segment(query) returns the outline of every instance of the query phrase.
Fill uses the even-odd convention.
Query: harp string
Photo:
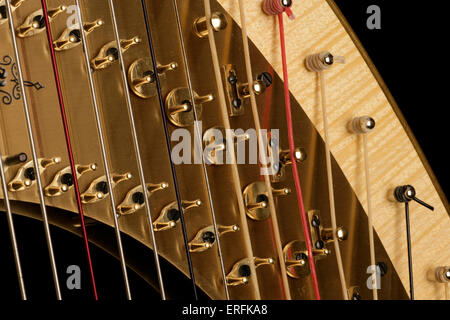
[[[117,211],[116,209],[114,191],[112,187],[112,183],[110,167],[107,157],[107,153],[105,144],[104,131],[102,126],[98,102],[96,92],[93,76],[93,73],[90,66],[89,53],[87,46],[86,37],[83,28],[84,23],[82,17],[80,4],[80,0],[76,0],[76,7],[77,19],[81,29],[80,35],[83,48],[86,67],[93,104],[97,129],[101,150],[103,163],[105,170],[112,213],[113,217],[116,240],[120,261],[126,295],[128,300],[132,299],[129,282],[125,257],[123,247]]]
[[[39,162],[36,151],[35,139],[31,122],[30,111],[23,76],[22,65],[17,42],[10,0],[5,0],[6,12],[10,30],[14,50],[14,54],[16,61],[19,84],[22,95],[24,112],[26,123],[26,127],[31,149],[32,157],[35,173],[40,207],[42,215],[45,234],[48,250],[56,296],[57,300],[62,300],[61,293],[56,264],[52,241],[48,219],[47,211],[44,197],[40,172]]]
[[[86,253],[94,299],[98,301],[98,297],[94,273],[87,234],[85,223],[84,214],[81,199],[76,168],[72,148],[65,107],[62,92],[57,63],[53,43],[46,1],[45,0],[41,0],[41,4],[45,21],[48,42],[51,55],[53,72],[55,79],[58,96],[58,98],[63,125],[69,160],[72,174],[77,206],[79,214],[82,233],[83,240]]]

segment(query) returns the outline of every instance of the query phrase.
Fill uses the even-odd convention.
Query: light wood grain
[[[306,70],[304,60],[307,55],[321,51],[327,50],[337,55],[344,55],[347,61],[345,65],[336,66],[326,72],[328,95],[331,151],[362,204],[367,209],[364,174],[364,160],[362,150],[362,138],[348,132],[347,125],[354,116],[371,115],[377,122],[377,128],[369,137],[369,145],[374,215],[374,226],[386,249],[405,287],[409,291],[404,205],[395,202],[390,195],[397,185],[410,184],[416,188],[419,197],[435,207],[435,211],[431,212],[415,203],[411,203],[411,219],[416,299],[444,299],[444,287],[427,279],[427,272],[439,266],[450,264],[450,220],[446,208],[447,204],[445,199],[441,198],[437,188],[433,183],[432,173],[427,170],[426,159],[421,159],[420,150],[413,143],[414,139],[408,135],[408,129],[403,126],[397,111],[380,84],[351,37],[326,0],[304,0],[295,2],[293,10],[297,17],[294,21],[286,21],[287,52],[290,75],[291,91],[323,138],[323,123],[321,115],[317,75]],[[249,37],[272,65],[278,74],[282,76],[282,70],[277,22],[275,18],[265,15],[261,9],[262,0],[246,0],[246,10]],[[239,25],[239,11],[235,1],[218,0]]]

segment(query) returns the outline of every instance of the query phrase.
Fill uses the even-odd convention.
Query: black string
[[[174,164],[171,157],[172,152],[171,147],[171,142],[166,119],[167,118],[164,101],[162,94],[160,79],[157,70],[157,66],[154,48],[152,38],[146,2],[145,0],[141,0],[145,22],[147,34],[155,77],[156,84],[161,112],[163,118],[163,122],[166,142],[169,154],[171,169],[178,206],[180,214],[180,219],[188,264],[190,277],[192,282],[195,300],[198,300],[197,290],[192,262],[188,244],[188,240],[181,197],[180,195],[177,177]]]
[[[413,275],[412,256],[411,241],[410,224],[409,207],[409,203],[405,201],[405,208],[406,226],[407,238],[408,254],[409,274],[410,294],[411,301],[412,300],[414,300],[414,292]]]

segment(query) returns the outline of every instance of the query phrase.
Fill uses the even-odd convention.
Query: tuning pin
[[[52,181],[48,186],[44,188],[44,192],[46,196],[50,197],[54,197],[59,196],[68,191],[74,185],[74,181],[71,168],[72,167],[68,166],[57,173]],[[81,178],[82,175],[88,172],[97,170],[97,165],[93,163],[88,165],[76,165],[75,167],[76,169],[77,179]]]
[[[259,75],[257,79],[253,82],[253,90],[256,96],[264,93],[267,88],[271,86],[272,82],[273,82],[272,77],[268,72],[263,72],[263,73]],[[241,84],[238,89],[239,90],[239,94],[241,98],[246,98],[250,97],[249,83],[244,83],[246,84]]]
[[[91,183],[86,191],[81,194],[81,199],[83,203],[94,203],[98,201],[103,200],[109,193],[108,183],[106,176],[102,176],[91,182]],[[132,176],[129,172],[124,174],[112,174],[111,179],[112,189],[120,182],[128,180],[132,178]]]
[[[117,213],[120,215],[128,215],[132,214],[140,209],[145,206],[145,196],[142,190],[142,186],[139,185],[129,191],[122,202],[117,208]],[[147,192],[147,196],[149,197],[155,192],[161,190],[167,189],[169,185],[165,182],[157,184],[148,183],[146,186]]]
[[[307,69],[313,72],[318,72],[323,71],[328,69],[335,63],[339,63],[344,64],[345,62],[345,58],[341,56],[333,56],[330,52],[326,51],[325,51],[315,54],[314,54],[307,56],[306,61],[306,65]]]
[[[450,266],[441,266],[443,267],[439,267],[434,270],[434,280],[440,283],[449,284],[450,282]]]
[[[144,58],[141,58],[133,62],[129,68],[128,75],[128,79],[129,85],[132,91],[138,96],[142,98],[147,99],[153,97],[157,95],[157,90],[155,82],[156,78],[155,74],[153,70],[152,60],[148,57]],[[166,65],[159,65],[157,69],[159,77],[161,83],[164,83],[166,79],[165,73],[175,70],[178,66],[178,63],[173,62]]]
[[[249,265],[250,262],[248,258],[245,258],[236,263],[226,277],[227,285],[230,286],[235,286],[244,285],[248,283],[250,279],[251,275],[251,269]],[[254,257],[254,264],[256,269],[264,265],[273,265],[276,261],[272,258],[260,258]]]
[[[334,241],[335,237],[339,242],[347,240],[348,236],[348,232],[346,228],[342,227],[337,227],[335,233],[332,228],[327,228],[323,227],[321,222],[319,210],[312,210],[308,212],[309,222],[310,220],[311,238],[317,255],[322,257],[327,256],[330,252],[325,246],[330,243]]]
[[[41,32],[45,29],[45,18],[42,9],[39,9],[28,16],[25,20],[22,25],[17,28],[17,35],[23,38],[32,36],[37,34]],[[67,7],[62,5],[54,9],[51,9],[48,11],[49,15],[49,21],[53,20],[56,16],[65,11],[66,11]]]
[[[323,242],[327,244],[328,243],[330,243],[334,241],[334,233],[332,228],[323,228],[321,231],[321,237]],[[348,236],[348,232],[346,228],[342,227],[338,227],[335,233],[336,235],[336,239],[340,242],[347,240]]]
[[[186,127],[190,126],[194,124],[194,112],[193,107],[190,96],[190,90],[187,88],[178,88],[171,91],[166,98],[166,106],[169,120],[175,125],[179,127]],[[203,96],[199,96],[196,92],[193,92],[194,96],[194,101],[198,120],[201,120],[202,108],[203,104],[214,100],[214,98],[211,94]]]
[[[266,184],[262,181],[258,181],[249,185],[244,189],[243,196],[246,207],[247,214],[251,219],[259,221],[265,220],[269,218],[270,216],[268,192],[267,193]],[[281,189],[272,189],[273,196],[284,196],[290,194],[291,190],[288,188]]]
[[[361,116],[363,117],[358,117],[353,119],[350,123],[350,127],[351,131],[357,134],[365,134],[370,132],[374,130],[376,125],[376,123],[374,119],[368,116]]]
[[[214,231],[214,226],[210,226],[200,230],[197,234],[192,241],[189,242],[189,248],[190,252],[201,252],[205,251],[210,248],[213,247],[216,242],[216,236]],[[235,225],[230,226],[218,226],[218,231],[220,236],[227,233],[231,232],[235,232],[239,231],[239,226]]]
[[[168,205],[162,209],[160,215],[153,223],[154,231],[164,231],[169,229],[174,228],[180,219],[180,213],[177,202],[173,202]],[[202,205],[201,200],[197,200],[193,201],[182,201],[182,208],[184,213],[190,209],[198,207]]]
[[[296,163],[300,163],[304,162],[307,158],[307,154],[305,149],[303,148],[298,147],[294,149],[294,155]],[[292,163],[292,158],[290,150],[282,150],[284,151],[280,151],[280,158],[279,158],[282,165],[291,165]]]
[[[117,47],[115,41],[111,41],[102,47],[99,53],[91,62],[91,66],[94,70],[98,70],[105,69],[118,59],[119,55]],[[134,37],[128,40],[120,40],[120,44],[122,52],[126,52],[129,48],[142,42],[139,37]]]
[[[212,13],[211,18],[209,22],[213,30],[213,31],[218,32],[227,28],[228,24],[228,20],[225,14],[219,12],[216,12]],[[203,38],[207,36],[208,36],[208,26],[207,24],[208,22],[206,17],[200,17],[202,18],[198,18],[194,21],[193,28],[194,32],[199,38]]]
[[[4,164],[7,166],[13,166],[19,164],[25,163],[28,159],[28,157],[26,153],[20,153],[18,154],[4,158]]]
[[[30,187],[35,183],[36,177],[36,173],[33,161],[30,161],[21,166],[21,167],[17,172],[16,177],[8,183],[8,187],[9,191],[14,192],[21,191],[26,189]],[[56,157],[51,159],[43,158],[38,159],[39,167],[39,171],[41,175],[48,167],[53,165],[61,163],[61,158]]]
[[[432,211],[434,211],[434,207],[428,204],[416,197],[416,191],[414,187],[410,185],[403,185],[405,186],[400,186],[395,188],[394,192],[394,196],[397,201],[401,203],[407,203],[413,200],[414,201],[418,203]]]
[[[63,31],[59,38],[52,43],[56,51],[61,51],[70,49],[75,47],[81,44],[81,38],[82,40],[81,32],[79,23],[71,26]],[[97,19],[96,21],[89,23],[84,24],[84,30],[87,35],[96,29],[104,24],[103,20]]]

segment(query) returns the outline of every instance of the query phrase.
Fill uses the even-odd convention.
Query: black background
[[[444,1],[436,1],[423,3],[409,1],[355,0],[335,0],[357,34],[392,93],[423,150],[444,191],[448,195],[447,165],[448,161],[447,151],[448,145],[447,120],[448,90],[445,76],[449,59],[448,51],[445,47],[447,23],[446,11],[443,5]],[[54,299],[54,292],[43,231],[42,223],[19,217],[15,217],[16,228],[29,299]],[[82,242],[79,238],[52,227],[52,232],[64,299],[82,298],[92,298]],[[120,264],[112,257],[91,245],[100,299],[124,299]],[[7,299],[17,299],[19,295],[5,214],[0,216],[0,251],[3,257],[0,269],[2,296]],[[66,267],[72,264],[82,265],[83,281],[81,291],[69,291],[65,289]],[[135,298],[146,299],[157,296],[151,288],[130,271],[131,287]],[[367,18],[366,9],[371,4],[380,5],[382,13],[382,30],[368,30],[366,23]],[[294,1],[294,6],[301,5],[301,0]]]

